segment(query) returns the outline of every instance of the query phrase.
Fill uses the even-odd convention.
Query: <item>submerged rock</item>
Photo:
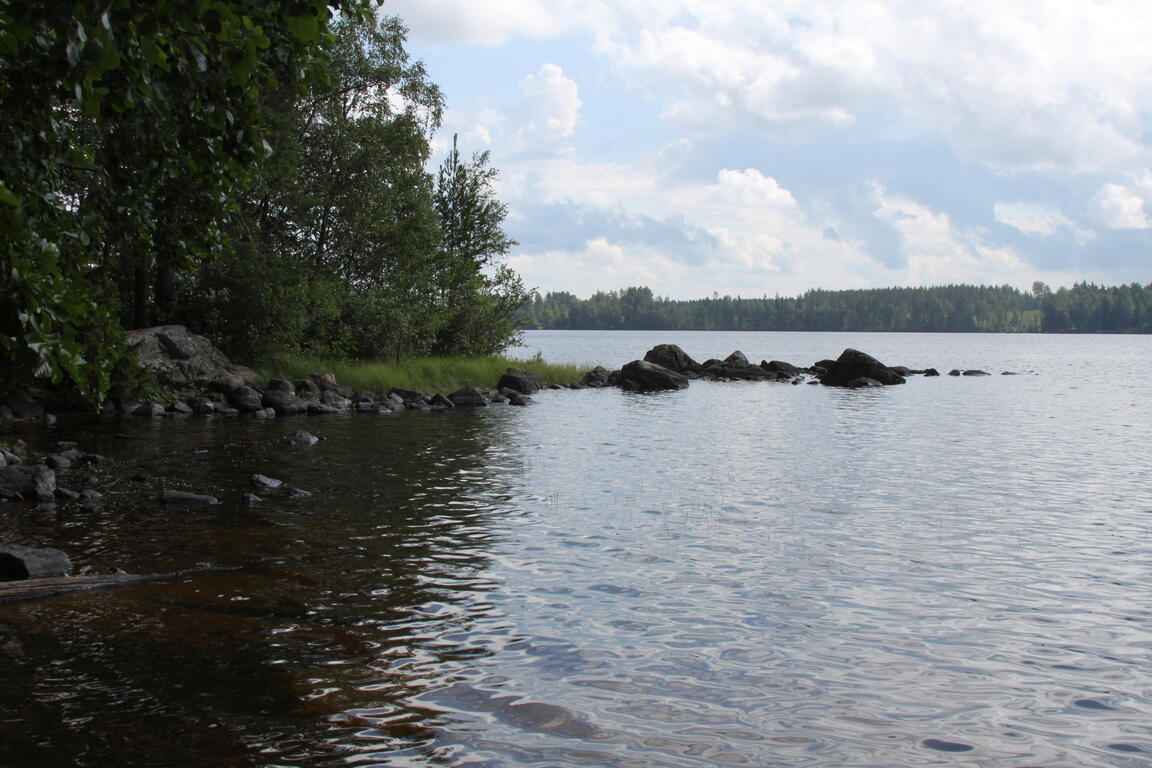
[[[285,441],[292,445],[302,447],[309,447],[316,444],[321,439],[304,430],[298,430],[285,438]]]
[[[217,498],[209,495],[175,490],[161,490],[157,497],[157,501],[162,504],[205,505],[217,505],[221,503]]]

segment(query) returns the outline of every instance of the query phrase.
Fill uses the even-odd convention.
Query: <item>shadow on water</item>
[[[116,460],[112,470],[62,478],[68,483],[99,488],[105,495],[98,510],[67,506],[21,509],[0,519],[0,539],[52,544],[70,552],[77,566],[118,567],[135,572],[174,570],[205,562],[234,568],[175,581],[0,607],[0,668],[9,694],[0,699],[0,766],[311,764],[337,755],[336,743],[355,742],[366,724],[394,739],[419,742],[429,719],[424,711],[405,716],[409,698],[443,677],[445,666],[460,666],[486,654],[489,638],[476,625],[497,636],[504,631],[483,596],[491,586],[484,576],[501,509],[504,418],[496,411],[277,422],[94,423],[74,426],[66,435]],[[236,501],[256,471],[314,493],[303,499],[273,498],[248,508]],[[149,498],[163,485],[215,494],[225,502],[213,507],[165,508]],[[308,450],[288,446],[282,437],[302,426],[327,439]],[[34,435],[33,449],[49,449],[55,434]],[[444,640],[452,634],[477,635],[472,639]]]

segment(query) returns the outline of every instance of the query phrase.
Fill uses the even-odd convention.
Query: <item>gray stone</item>
[[[501,390],[506,389],[510,389],[525,395],[530,395],[535,393],[540,390],[541,382],[527,372],[509,368],[500,378],[497,384],[497,389]]]
[[[251,387],[243,386],[233,391],[226,394],[229,404],[242,412],[249,413],[263,409],[263,399],[261,393]]]
[[[81,496],[78,492],[58,486],[55,491],[55,496],[58,500],[69,501],[76,501],[80,500]]]
[[[215,415],[227,417],[230,416],[234,417],[239,415],[240,411],[233,407],[226,405],[217,405],[215,409]]]
[[[176,490],[161,490],[157,496],[157,501],[161,504],[188,505],[216,505],[220,504],[218,499],[209,495]]]
[[[313,400],[306,400],[307,406],[307,413],[314,415],[328,415],[340,413],[342,409]]]
[[[179,387],[212,383],[224,374],[230,374],[249,381],[255,381],[255,374],[249,369],[235,365],[205,337],[189,332],[185,327],[177,325],[168,325],[129,331],[126,336],[129,346],[135,349],[140,365],[153,373],[161,384]]]
[[[35,548],[14,544],[0,544],[0,581],[15,581],[46,578],[60,578],[70,575],[72,568],[72,564],[68,556],[60,550],[51,548]]]
[[[250,484],[255,491],[264,493],[281,489],[284,485],[283,481],[260,474],[251,475]]]
[[[635,360],[622,367],[620,377],[620,386],[625,390],[641,392],[684,389],[688,387],[688,379],[682,374],[651,362],[640,360]]]
[[[132,408],[130,412],[132,416],[148,418],[158,418],[163,416],[165,412],[164,406],[159,403],[143,403]]]
[[[332,390],[324,390],[320,397],[320,402],[325,405],[341,410],[346,410],[350,408],[352,404],[348,398],[344,397]]]
[[[209,398],[204,396],[198,396],[189,399],[188,404],[194,414],[207,415],[216,412],[217,408],[217,404]]]
[[[643,360],[679,373],[699,373],[703,368],[682,350],[677,344],[660,344],[646,352]],[[592,384],[588,381],[586,376],[585,383]]]
[[[489,403],[481,390],[474,386],[468,386],[455,391],[449,394],[448,398],[457,408],[464,407],[483,407],[488,405]]]
[[[302,447],[309,447],[316,444],[321,439],[304,430],[298,430],[285,438],[285,441],[292,445]]]
[[[176,401],[169,404],[167,408],[168,412],[181,415],[191,415],[194,413],[194,409],[186,403],[181,401]]]
[[[611,374],[609,370],[601,366],[598,366],[586,372],[581,380],[584,385],[591,388],[601,388],[608,385],[608,380]]]
[[[274,408],[270,407],[254,411],[250,414],[252,418],[261,419],[274,419],[277,415]]]
[[[778,374],[783,374],[789,378],[794,378],[801,375],[802,371],[796,366],[786,362],[775,360],[769,361],[762,361],[760,365],[764,370]]]
[[[290,498],[306,498],[312,496],[312,492],[293,487],[287,488],[286,495]]]
[[[746,355],[742,351],[736,350],[723,360],[725,363],[732,366],[746,367],[751,365]]]
[[[438,406],[445,409],[451,409],[455,407],[453,402],[448,397],[441,393],[436,393],[430,400],[430,405],[434,406]]]
[[[279,378],[273,378],[268,381],[266,388],[266,392],[275,391],[280,391],[295,394],[295,388],[291,382],[287,380]]]
[[[302,399],[294,394],[291,390],[269,388],[264,394],[262,402],[266,408],[272,408],[279,415],[293,415],[308,413],[308,404]]]
[[[45,414],[43,406],[24,395],[10,395],[4,400],[4,404],[11,413],[11,420],[28,421],[37,421],[42,420]]]
[[[990,374],[986,371],[975,369],[968,370],[964,370],[962,375],[967,376],[989,376]]]
[[[938,370],[934,368],[928,368],[924,369],[922,375],[926,377],[932,377],[941,376]]]
[[[848,382],[843,386],[850,389],[873,388],[881,387],[885,386],[881,381],[867,377],[858,377]]]
[[[262,502],[263,498],[253,493],[243,493],[239,500],[242,505],[249,506]]]
[[[236,391],[246,386],[245,382],[240,376],[229,374],[224,374],[214,379],[210,385],[213,391],[226,395]]]
[[[12,500],[35,501],[51,501],[55,498],[56,480],[55,472],[46,465],[18,465],[0,468],[0,498]]]
[[[87,501],[95,500],[103,498],[103,494],[93,489],[86,489],[80,492],[81,498]]]
[[[516,406],[525,406],[535,402],[529,397],[517,392],[513,392],[507,396],[509,404]]]

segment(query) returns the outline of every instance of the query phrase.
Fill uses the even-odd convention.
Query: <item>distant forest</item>
[[[654,330],[948,332],[1152,333],[1152,285],[1133,284],[1106,287],[1084,282],[1052,291],[1045,283],[1036,282],[1029,293],[1010,286],[951,285],[931,287],[852,290],[811,290],[798,297],[746,298],[727,296],[693,300],[675,300],[655,296],[647,287],[631,287],[618,291],[600,292],[584,300],[564,291],[537,295],[523,310],[522,321],[525,328],[600,330]]]

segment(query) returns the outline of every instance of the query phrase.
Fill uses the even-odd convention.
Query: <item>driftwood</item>
[[[50,597],[73,592],[106,589],[134,584],[169,580],[207,571],[232,570],[209,566],[165,573],[141,574],[118,573],[98,575],[85,575],[74,577],[32,579],[4,582],[0,582],[0,604]]]

